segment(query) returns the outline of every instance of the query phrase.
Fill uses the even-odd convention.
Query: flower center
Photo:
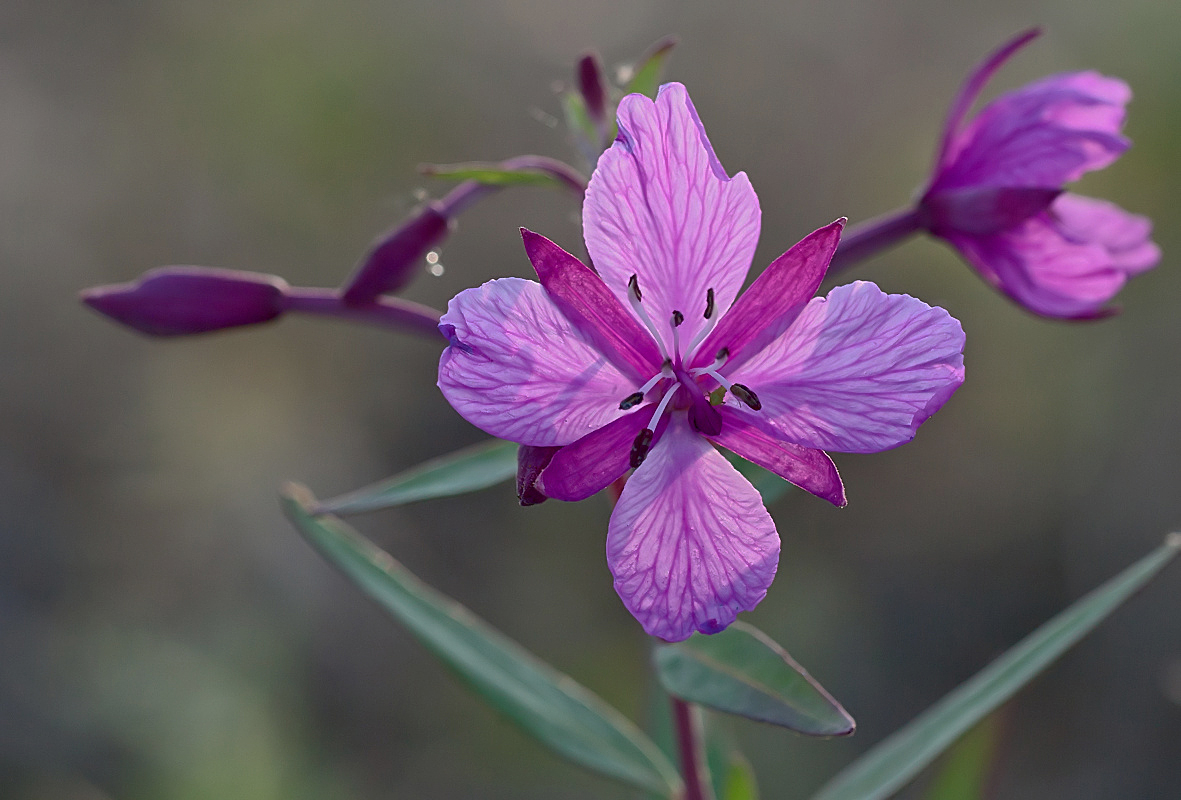
[[[649,422],[634,439],[630,455],[630,465],[635,469],[643,462],[652,444],[657,426],[670,406],[675,409],[686,409],[691,426],[700,433],[709,436],[720,434],[722,423],[721,415],[709,399],[708,382],[714,381],[754,411],[761,410],[761,404],[755,392],[745,385],[728,381],[721,372],[729,358],[729,351],[723,347],[710,366],[686,370],[683,363],[691,362],[697,348],[716,325],[717,319],[714,288],[708,289],[703,317],[706,321],[685,349],[683,359],[679,331],[686,318],[680,310],[673,310],[671,315],[672,347],[668,347],[644,306],[637,276],[632,274],[628,282],[628,299],[636,315],[652,335],[664,360],[659,370],[634,392],[620,402],[620,410],[628,410],[642,403],[650,392],[657,391],[659,398]]]

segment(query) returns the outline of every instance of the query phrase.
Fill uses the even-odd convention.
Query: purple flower
[[[931,183],[920,201],[918,213],[922,226],[951,243],[988,282],[1029,310],[1047,317],[1090,318],[1111,313],[1104,306],[1130,277],[1153,267],[1159,259],[1160,249],[1150,240],[1151,221],[1106,202],[1062,192],[1062,187],[1087,172],[1108,166],[1131,145],[1120,133],[1131,92],[1125,82],[1089,71],[1054,75],[998,97],[965,124],[965,117],[989,78],[1014,52],[1041,33],[1036,29],[1020,35],[987,58],[970,76],[950,109]]]
[[[618,106],[619,138],[601,157],[589,185],[583,212],[585,241],[598,273],[538,233],[523,230],[524,245],[541,283],[515,278],[497,279],[455,296],[439,326],[451,343],[440,358],[439,387],[461,416],[495,436],[554,451],[538,451],[536,490],[563,501],[588,498],[634,468],[613,512],[607,536],[608,562],[622,601],[648,633],[670,640],[719,631],[763,598],[776,572],[780,539],[758,493],[714,447],[721,446],[840,506],[846,503],[842,482],[825,451],[875,452],[906,442],[963,381],[963,329],[945,311],[860,281],[811,300],[837,247],[843,219],[816,231],[775,260],[740,298],[761,227],[758,200],[745,174],[729,177],[718,162],[684,86],[667,83],[655,101],[631,94]]]

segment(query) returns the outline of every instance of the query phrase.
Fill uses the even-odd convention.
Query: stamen
[[[745,385],[737,383],[733,383],[729,388],[730,392],[741,401],[753,410],[757,411],[761,410],[761,403],[755,392]]]
[[[629,292],[629,296],[632,296],[636,302],[642,301],[642,295],[638,283],[637,275],[633,274],[629,279],[628,284]]]
[[[679,327],[684,321],[684,316],[680,311],[674,310],[672,314],[672,325],[675,327]]]
[[[725,347],[718,351],[715,360],[710,366],[695,368],[689,372],[694,377],[698,377],[703,374],[710,374],[724,366],[729,356],[728,348]]]
[[[673,347],[674,355],[679,357],[680,353],[679,326],[684,323],[684,316],[680,311],[674,310],[671,318],[673,341]]]
[[[641,303],[642,297],[638,283],[637,277],[634,273],[628,281],[628,298],[633,309],[642,322],[652,335],[664,359],[669,361],[669,356],[661,337]]]
[[[698,368],[691,371],[692,377],[699,377],[703,375],[708,375],[713,378],[728,391],[731,389],[732,384],[718,372],[716,364],[708,367]]]
[[[704,317],[707,322],[698,332],[694,337],[687,349],[686,352],[690,357],[695,349],[713,329],[716,325],[718,316],[714,313],[716,309],[715,296],[715,292],[712,287],[707,290],[705,313],[704,311]]]
[[[627,410],[642,402],[644,398],[644,392],[637,391],[624,399],[619,405],[620,410]]]
[[[680,387],[681,383],[675,383],[666,393],[661,400],[648,425],[647,429],[654,431],[662,415],[672,398]]]

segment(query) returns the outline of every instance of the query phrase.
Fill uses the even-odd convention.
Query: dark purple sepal
[[[407,286],[415,277],[427,252],[444,241],[450,230],[450,217],[439,201],[431,201],[418,208],[409,219],[377,240],[344,288],[342,298],[345,303],[355,304],[368,302],[383,294],[395,292]]]
[[[546,496],[565,501],[576,501],[586,499],[610,485],[631,468],[630,459],[632,448],[637,436],[651,420],[653,406],[649,404],[606,425],[561,448],[553,457],[538,479],[537,486]],[[648,449],[656,445],[667,424],[668,414],[659,423]]]
[[[932,191],[922,198],[917,209],[921,225],[933,234],[960,233],[974,235],[989,235],[1012,228],[1048,208],[1062,192],[1061,188],[1014,187],[990,187],[984,186],[948,191]]]
[[[839,507],[847,505],[843,484],[835,466],[827,454],[821,450],[807,448],[775,438],[762,429],[743,419],[743,412],[727,407],[720,407],[724,426],[719,434],[708,437],[711,441],[733,452],[739,456],[778,475],[793,484]]]
[[[606,123],[607,115],[607,94],[605,89],[603,71],[598,56],[592,52],[580,58],[577,67],[577,76],[578,88],[586,107],[589,116],[596,125],[601,127]]]
[[[521,506],[528,506],[540,504],[549,498],[535,486],[541,472],[549,465],[554,456],[562,448],[555,446],[542,446],[520,445],[518,451],[518,468],[516,482],[517,494]]]
[[[572,325],[597,346],[616,367],[641,384],[659,370],[662,359],[653,338],[607,287],[599,276],[575,257],[545,237],[523,228],[521,233],[527,254],[545,290]]]
[[[756,353],[786,330],[817,291],[837,248],[846,219],[842,218],[811,233],[770,264],[724,315],[697,350],[697,355],[690,367],[708,366],[724,347],[728,352],[727,369],[734,369]]]
[[[102,314],[139,331],[153,336],[174,336],[187,335],[267,322],[284,313],[289,285],[281,278],[270,275],[224,269],[187,266],[169,266],[150,270],[135,282],[95,287],[83,291],[80,296],[83,302]]]

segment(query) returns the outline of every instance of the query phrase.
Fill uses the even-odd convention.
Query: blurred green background
[[[0,796],[22,800],[630,797],[628,790],[564,765],[483,708],[411,639],[311,552],[277,512],[276,487],[293,478],[330,497],[484,437],[453,413],[434,388],[437,344],[374,330],[306,320],[177,341],[151,341],[101,320],[75,301],[81,287],[131,279],[157,264],[186,263],[271,271],[303,285],[339,283],[376,233],[402,218],[422,194],[446,190],[415,175],[417,163],[503,158],[527,151],[570,158],[553,89],[587,47],[619,65],[668,32],[681,37],[666,77],[686,82],[725,167],[749,172],[765,214],[756,270],[812,229],[844,214],[856,221],[902,204],[924,179],[946,105],[969,67],[1010,34],[1039,22],[1049,31],[1002,72],[992,94],[1054,71],[1095,68],[1131,82],[1130,153],[1079,188],[1154,217],[1164,262],[1121,294],[1124,315],[1098,324],[1065,325],[1036,320],[992,293],[941,244],[918,240],[848,273],[947,307],[967,329],[967,383],[909,446],[874,456],[837,456],[851,502],[843,512],[797,491],[772,506],[784,543],[778,581],[749,620],[783,643],[859,720],[850,740],[812,741],[753,723],[733,724],[770,798],[799,798],[1078,596],[1144,553],[1181,524],[1181,276],[1178,272],[1181,151],[1181,5],[1156,0],[1008,2],[639,2],[259,0],[240,2],[9,0],[0,5],[0,323],[5,358],[0,377]],[[359,527],[418,573],[637,718],[647,714],[646,639],[614,595],[602,552],[609,509],[604,499],[519,509],[508,485],[454,501],[430,502],[360,519]],[[1019,697],[1005,720],[998,798],[1165,798],[1181,783],[1181,572],[1173,569]],[[405,295],[441,307],[458,290],[496,276],[529,274],[516,230],[522,224],[577,249],[578,206],[564,195],[520,188],[472,209],[442,252],[443,276],[421,275]]]

